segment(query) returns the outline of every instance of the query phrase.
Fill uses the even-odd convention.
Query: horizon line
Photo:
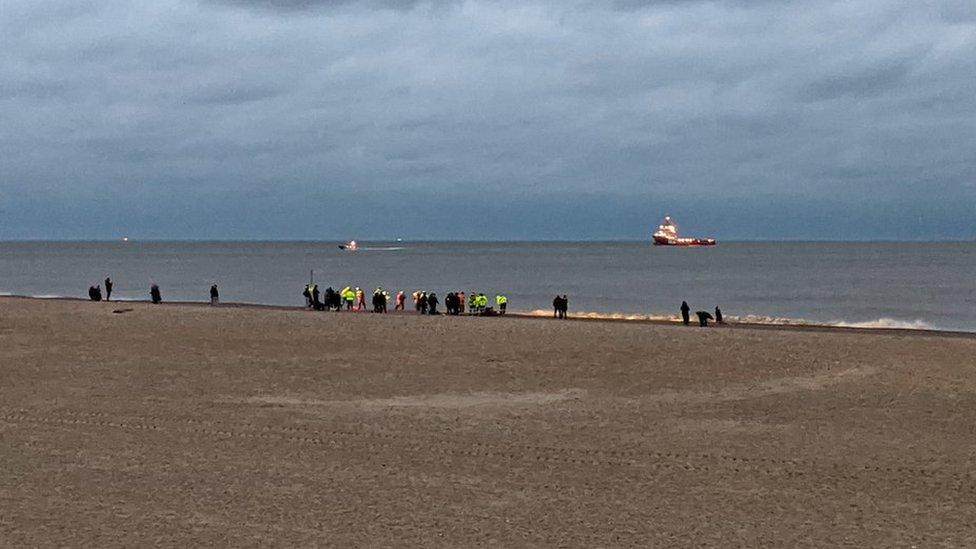
[[[324,239],[278,238],[129,238],[125,240],[118,238],[111,239],[101,238],[74,238],[70,239],[58,238],[18,238],[13,239],[0,239],[0,243],[116,243],[120,244],[133,243],[336,243],[343,244],[351,240],[337,238]],[[578,239],[441,239],[370,238],[354,240],[360,243],[397,243],[401,244],[418,243],[512,243],[516,244],[535,243],[645,243],[652,246],[652,240],[633,238]],[[774,238],[752,238],[719,240],[717,244],[728,243],[955,243],[976,243],[976,237],[969,238],[911,239],[885,238],[849,239]]]

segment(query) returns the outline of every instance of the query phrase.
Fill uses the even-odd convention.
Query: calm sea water
[[[159,283],[165,301],[206,301],[210,283],[218,283],[223,301],[289,305],[302,305],[301,291],[312,269],[321,288],[351,286],[435,291],[442,296],[451,290],[505,292],[513,310],[548,309],[555,293],[568,294],[572,311],[673,314],[683,299],[694,309],[710,309],[719,304],[726,315],[797,319],[831,323],[908,326],[976,331],[976,243],[721,243],[718,247],[687,249],[654,247],[645,243],[467,243],[447,242],[359,243],[366,248],[353,253],[338,250],[335,242],[0,242],[0,292],[8,294],[87,297],[87,287],[111,276],[115,282],[114,298],[146,300],[151,280]]]

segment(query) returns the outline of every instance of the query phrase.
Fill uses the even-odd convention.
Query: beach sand
[[[622,322],[323,313],[267,308],[0,299],[0,545],[196,545],[473,546],[486,544],[596,546],[647,545],[974,546],[976,540],[976,337],[918,332],[686,327]]]

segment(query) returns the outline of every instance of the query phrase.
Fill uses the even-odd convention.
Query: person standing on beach
[[[683,301],[680,308],[682,318],[684,326],[688,326],[690,322],[690,308],[686,301]]]
[[[106,295],[105,299],[107,302],[110,301],[111,295],[112,294],[113,284],[109,276],[105,278],[107,279],[104,280]]]
[[[427,299],[427,306],[429,315],[435,315],[439,314],[437,311],[437,305],[440,303],[435,293],[432,292]]]
[[[155,282],[151,284],[150,292],[151,300],[153,304],[161,304],[161,295],[159,287]]]
[[[421,315],[427,314],[428,304],[428,297],[426,292],[421,292],[418,302],[418,310]]]
[[[362,289],[357,287],[356,292],[356,310],[362,312],[367,312],[366,309],[365,294]]]
[[[210,304],[215,307],[219,301],[219,294],[218,289],[216,284],[213,284],[210,288]]]
[[[721,309],[717,306],[715,308],[715,322],[720,324],[724,323]]]
[[[395,303],[395,311],[400,311],[404,310],[405,302],[405,293],[401,290],[396,294]]]
[[[561,318],[566,320],[568,311],[568,300],[567,295],[563,294],[561,300]]]
[[[458,298],[458,308],[459,314],[465,314],[466,297],[465,293],[462,291],[457,294]]]
[[[506,296],[500,294],[496,296],[496,304],[498,308],[500,314],[505,314],[508,300]]]

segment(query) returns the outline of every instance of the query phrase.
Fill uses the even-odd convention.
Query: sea
[[[508,295],[510,310],[545,314],[557,294],[568,296],[570,314],[630,318],[654,318],[675,316],[683,299],[695,310],[712,310],[719,305],[727,318],[773,323],[808,323],[863,327],[893,327],[976,332],[976,242],[722,242],[716,247],[687,248],[657,247],[641,242],[361,242],[359,251],[341,251],[335,242],[175,242],[130,240],[126,242],[0,242],[0,295],[86,298],[88,287],[111,277],[114,282],[114,300],[146,300],[151,282],[159,284],[164,301],[207,301],[210,284],[218,284],[222,301],[301,307],[303,287],[312,279],[322,288],[361,287],[369,293],[378,286],[393,292],[434,291],[441,297],[452,290]]]

